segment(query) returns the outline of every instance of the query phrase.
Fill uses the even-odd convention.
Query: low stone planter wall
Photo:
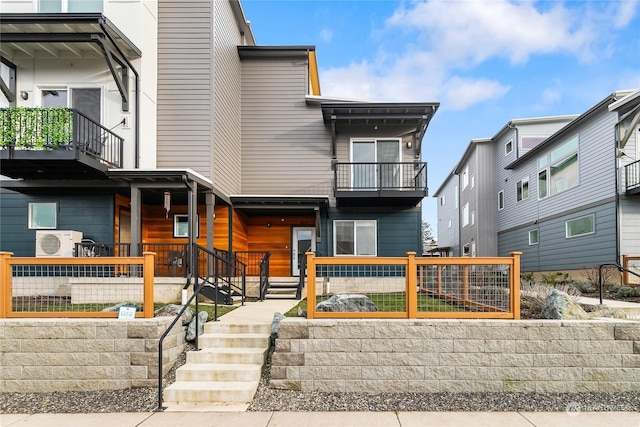
[[[0,391],[11,392],[83,391],[158,386],[158,343],[160,337],[173,320],[173,317],[157,317],[152,319],[119,320],[113,319],[0,319]],[[163,372],[168,372],[185,346],[185,328],[179,321],[164,340],[163,353]]]
[[[288,318],[281,321],[272,360],[270,387],[304,391],[349,392],[615,392],[638,391],[640,385],[640,322],[620,321],[579,321],[433,320],[312,320]]]

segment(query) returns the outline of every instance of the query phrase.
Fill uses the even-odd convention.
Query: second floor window
[[[43,13],[76,13],[91,12],[98,13],[103,11],[103,0],[38,0],[38,12]]]
[[[466,167],[462,173],[462,181],[463,181],[462,185],[463,191],[469,184],[469,174],[468,167]]]
[[[504,209],[504,191],[500,191],[498,194],[498,210],[500,210]]]
[[[552,150],[544,156],[538,158],[538,167],[540,170],[538,174],[538,192],[539,198],[543,198],[557,194],[570,189],[578,185],[578,154],[579,140],[577,135],[573,138]]]
[[[516,184],[516,201],[519,202],[528,198],[529,196],[529,178],[527,177],[525,178],[524,178]]]
[[[463,227],[468,225],[469,223],[469,205],[468,203],[463,206],[462,217],[462,225]]]

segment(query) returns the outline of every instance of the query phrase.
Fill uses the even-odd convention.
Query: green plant
[[[558,272],[549,272],[551,273],[542,274],[542,283],[544,284],[553,286],[558,285],[565,285],[571,282],[570,276],[566,273]]]
[[[528,284],[532,284],[535,280],[534,273],[532,272],[521,272],[520,278],[521,276],[521,281],[526,283]]]
[[[596,291],[597,290],[597,286],[590,282],[573,282],[572,285],[578,290],[582,293],[592,293]]]
[[[602,274],[602,282],[604,286],[612,285],[620,281],[620,273],[616,267],[608,266],[604,266],[601,270],[599,265],[595,264],[596,265],[590,265],[583,267],[582,271],[583,271],[584,278],[596,288],[600,287],[599,286],[600,280],[600,274]]]
[[[8,107],[0,109],[0,147],[6,148],[12,146],[19,149],[55,149],[67,144],[71,141],[73,122],[73,114],[71,110],[65,107],[43,108]]]

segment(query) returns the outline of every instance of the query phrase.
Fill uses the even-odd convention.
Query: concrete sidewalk
[[[206,426],[289,427],[293,426],[316,427],[425,427],[476,426],[499,427],[550,427],[554,426],[599,427],[607,426],[624,427],[640,427],[640,413],[622,412],[434,412],[162,412],[155,413],[62,414],[0,415],[0,426],[49,427],[77,426],[90,427],[145,427]]]

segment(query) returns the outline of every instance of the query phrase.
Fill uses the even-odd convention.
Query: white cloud
[[[326,28],[323,28],[320,32],[319,36],[321,40],[325,43],[330,43],[333,39],[333,33],[330,29]]]
[[[481,102],[502,97],[510,90],[510,86],[499,81],[500,75],[483,76],[478,67],[490,60],[505,60],[517,67],[526,63],[532,55],[571,55],[582,61],[602,60],[603,56],[615,54],[611,44],[605,44],[603,34],[608,29],[629,24],[637,9],[638,0],[621,2],[617,5],[605,4],[606,14],[588,2],[573,3],[494,0],[488,1],[465,1],[427,0],[404,4],[387,19],[384,31],[405,35],[405,44],[380,50],[374,60],[353,63],[348,66],[321,70],[324,95],[349,98],[394,101],[442,101],[444,109],[464,109]],[[557,102],[561,92],[549,88],[540,97],[537,105],[548,105]]]
[[[614,28],[624,28],[632,21],[635,16],[640,1],[636,0],[626,0],[628,1],[615,2],[618,8],[614,20]]]

